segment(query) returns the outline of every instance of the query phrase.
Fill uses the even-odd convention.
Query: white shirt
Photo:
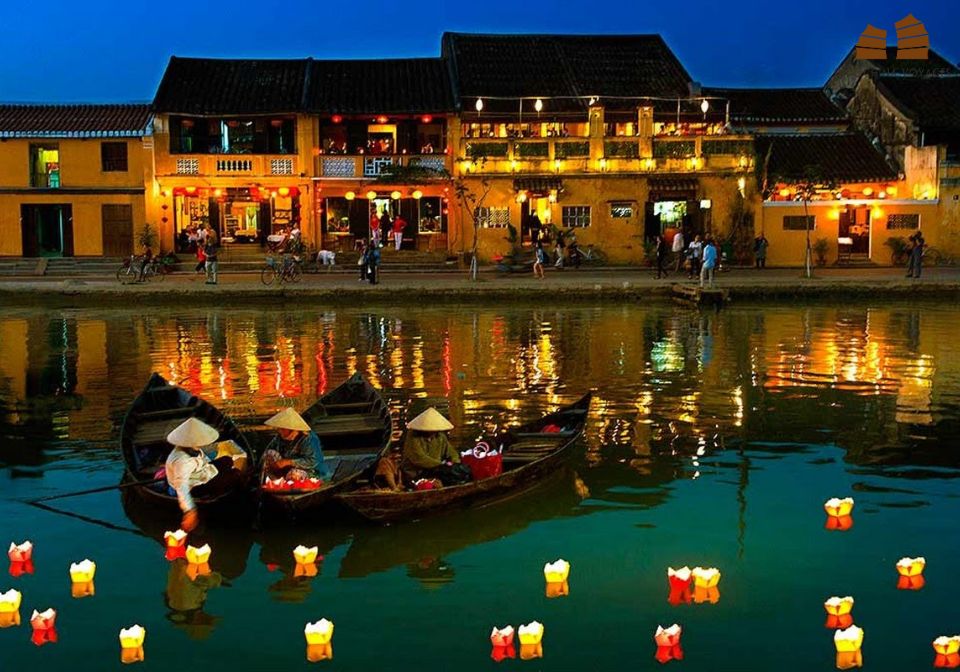
[[[672,242],[672,251],[675,253],[681,252],[684,248],[684,240],[682,232],[678,231],[675,235]]]
[[[176,491],[179,504],[183,511],[188,511],[195,508],[195,503],[189,491],[193,488],[199,486],[212,480],[218,473],[216,468],[202,451],[197,455],[192,455],[176,446],[171,452],[166,461],[165,466],[167,483]]]
[[[696,259],[701,259],[702,257],[703,243],[700,241],[694,241],[690,243],[689,248],[691,258]]]

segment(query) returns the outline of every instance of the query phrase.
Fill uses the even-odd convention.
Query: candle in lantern
[[[897,562],[896,566],[898,573],[898,581],[897,588],[901,590],[919,590],[923,588],[925,584],[923,573],[925,566],[925,558],[921,557],[913,558],[905,557]]]
[[[842,670],[851,669],[857,667],[862,667],[863,663],[862,654],[861,650],[864,634],[863,630],[855,625],[852,625],[845,629],[837,630],[834,635],[834,641],[837,654],[836,661],[837,668]]]
[[[69,571],[72,583],[85,583],[94,581],[96,569],[96,563],[88,559],[86,559],[78,563],[71,563]]]
[[[709,568],[695,567],[691,572],[695,587],[706,588],[711,588],[717,586],[721,578],[721,572],[716,568]]]

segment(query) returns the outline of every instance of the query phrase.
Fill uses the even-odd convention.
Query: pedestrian
[[[700,235],[696,235],[688,247],[688,258],[690,262],[690,266],[687,278],[692,279],[699,276],[702,258],[703,246]]]
[[[576,237],[575,231],[571,230],[567,242],[568,257],[573,264],[575,268],[579,269],[581,261],[581,256]]]
[[[533,267],[534,278],[544,278],[544,268],[543,266],[546,261],[546,254],[541,241],[537,240],[535,244],[535,255]]]
[[[714,274],[718,259],[718,248],[709,233],[703,246],[703,253],[700,274],[700,287],[704,288],[705,284],[711,289],[715,287],[714,278]]]
[[[403,237],[403,232],[407,224],[407,223],[399,213],[394,220],[392,226],[392,233],[395,245],[395,250],[398,251],[401,249]]]
[[[662,233],[658,233],[655,238],[655,253],[656,261],[657,279],[663,277],[667,277],[668,273],[664,265],[666,261],[668,246],[664,236]]]
[[[367,254],[368,253],[366,241],[362,239],[357,242],[359,254],[358,262],[359,272],[359,281],[363,282],[367,280],[367,267],[368,263]]]
[[[908,270],[906,278],[921,278],[922,264],[922,259],[925,246],[925,242],[921,234],[918,230],[914,235],[910,236],[909,240],[911,241],[912,245],[909,252],[908,261]]]
[[[685,242],[682,229],[678,229],[673,238],[671,245],[671,249],[676,259],[676,265],[675,272],[679,274],[682,269],[684,258],[684,252]]]
[[[216,233],[209,225],[205,241],[204,249],[206,280],[206,284],[216,285],[217,281],[218,261],[217,257],[218,247],[218,238]]]
[[[754,246],[755,258],[755,264],[757,269],[765,268],[766,257],[767,249],[769,244],[762,231],[759,236],[755,240]]]
[[[371,241],[367,253],[367,268],[368,278],[371,285],[376,285],[379,281],[379,269],[381,258],[381,254],[379,246],[375,245],[372,240]]]
[[[554,253],[556,258],[554,265],[557,268],[563,268],[564,264],[565,245],[564,238],[564,233],[558,229],[556,235]]]
[[[376,245],[377,248],[381,247],[381,236],[385,235],[389,236],[392,229],[392,221],[388,209],[385,208],[381,216]]]
[[[370,225],[370,239],[375,242],[372,244],[379,246],[381,234],[381,216],[375,211],[371,214]]]

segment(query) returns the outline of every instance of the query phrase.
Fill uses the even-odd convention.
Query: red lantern
[[[283,120],[277,119],[273,119],[270,123],[273,128],[281,128],[283,125]]]
[[[388,121],[388,117],[383,115],[381,115],[376,117],[375,121],[379,124],[386,124]]]
[[[343,120],[342,116],[340,115],[333,115],[331,118],[332,123],[336,124],[340,124]]]
[[[921,590],[925,584],[925,580],[923,575],[911,576],[902,576],[898,576],[898,581],[897,588],[900,590]]]
[[[27,560],[25,561],[11,561],[9,567],[9,574],[15,578],[25,575],[32,575],[34,572],[33,560]]]
[[[512,642],[508,645],[493,645],[491,653],[491,658],[496,662],[500,662],[505,659],[514,659],[516,656],[516,652],[514,644]]]
[[[423,115],[421,118],[421,122],[424,124],[429,124],[433,121],[433,117],[430,115]]]
[[[825,525],[825,529],[833,531],[846,531],[852,528],[853,524],[853,517],[848,515],[846,516],[827,516]]]

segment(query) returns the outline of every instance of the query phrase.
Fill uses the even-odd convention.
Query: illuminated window
[[[808,216],[798,215],[790,215],[783,218],[783,229],[786,230],[803,231],[807,230],[808,225],[810,230],[816,230],[816,217],[813,215]]]
[[[634,207],[632,202],[613,202],[610,207],[610,213],[612,218],[632,218],[634,214]]]
[[[585,228],[591,225],[591,206],[563,206],[561,213],[562,226],[565,228]]]
[[[57,144],[30,144],[30,183],[32,187],[45,188],[60,188],[60,169],[59,148]]]
[[[475,213],[476,217],[480,227],[485,228],[506,228],[509,224],[509,207],[477,207]]]

